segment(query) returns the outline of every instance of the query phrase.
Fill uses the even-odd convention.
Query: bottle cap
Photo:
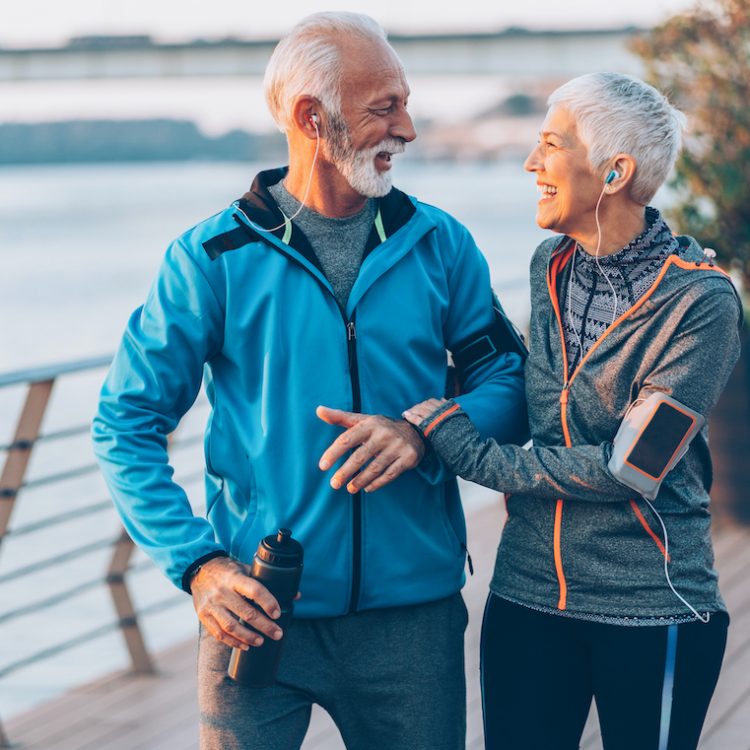
[[[277,534],[266,536],[260,543],[256,553],[259,558],[265,562],[283,567],[297,567],[302,564],[303,554],[303,548],[297,540],[292,538],[292,533],[289,529],[281,528]]]

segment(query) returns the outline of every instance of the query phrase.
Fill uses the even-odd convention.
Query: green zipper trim
[[[282,212],[282,214],[284,217],[285,230],[281,241],[288,246],[292,235],[293,227],[290,219]]]
[[[378,207],[378,211],[374,220],[374,225],[378,235],[381,243],[385,242],[387,238],[380,209]]]

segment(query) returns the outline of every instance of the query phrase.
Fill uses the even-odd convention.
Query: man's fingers
[[[362,420],[366,415],[358,413],[350,412],[344,410],[334,409],[321,405],[316,408],[316,414],[320,419],[329,424],[347,427],[352,427]]]
[[[348,429],[337,438],[322,455],[318,465],[321,470],[326,470],[332,466],[347,452],[353,448],[362,444],[367,440],[371,432],[365,425],[359,423]]]
[[[254,630],[275,640],[279,640],[283,635],[282,630],[257,607],[253,606],[252,603],[240,596],[235,596],[227,605],[229,610],[241,619]],[[247,637],[247,634],[253,632],[247,630],[238,622],[239,630],[229,623],[229,631],[232,635]]]
[[[371,452],[367,445],[362,445],[356,449],[343,465],[335,472],[330,482],[331,486],[335,489],[339,489],[347,483],[351,477],[359,471],[371,457]]]
[[[273,619],[280,617],[280,608],[277,601],[264,585],[247,575],[250,567],[228,558],[215,558],[206,563],[196,574],[191,585],[194,606],[199,617],[211,634],[223,643],[235,648],[261,645],[264,636],[277,640],[284,635]],[[240,620],[248,624],[247,628]]]
[[[371,492],[370,487],[377,479],[379,484],[372,489],[381,487],[397,478],[403,472],[416,466],[419,462],[421,455],[413,445],[405,442],[401,445],[391,446],[389,450],[380,453],[367,465],[365,469],[352,479],[347,486],[347,490],[352,494],[364,489]]]
[[[403,473],[408,467],[400,459],[396,459],[391,465],[376,478],[363,488],[365,492],[370,493],[386,485],[391,482]]]
[[[249,576],[240,576],[234,586],[237,593],[254,602],[271,618],[276,619],[281,615],[280,608],[277,601],[264,585]]]
[[[390,483],[405,471],[407,467],[403,464],[399,456],[393,456],[390,460],[386,459],[372,462],[376,464],[375,468],[371,464],[362,472],[355,477],[348,485],[346,489],[352,493],[358,492],[363,489],[366,493]]]
[[[348,493],[353,494],[369,486],[378,478],[383,478],[378,486],[382,486],[395,479],[404,471],[412,468],[418,464],[424,452],[424,446],[419,436],[403,420],[394,420],[379,416],[370,416],[355,427],[350,429],[337,440],[346,440],[344,447],[355,446],[362,443],[335,473],[331,479],[331,486],[336,490],[347,484]],[[336,447],[335,442],[321,459],[321,468],[325,468]],[[391,470],[391,467],[397,459],[401,462]]]
[[[218,619],[210,614],[205,614],[201,616],[201,621],[211,635],[222,643],[232,648],[238,648],[244,650],[249,650],[250,646],[247,642],[238,639],[231,635],[223,629]],[[260,645],[254,638],[251,645]],[[263,643],[261,638],[260,643]]]

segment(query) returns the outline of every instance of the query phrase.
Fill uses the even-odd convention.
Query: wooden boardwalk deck
[[[197,748],[197,708],[195,694],[195,642],[188,642],[161,654],[157,658],[160,674],[146,677],[119,673],[74,690],[39,708],[9,721],[6,727],[10,739],[20,748],[53,750],[193,750]],[[722,589],[733,617],[724,667],[704,731],[700,750],[750,750],[750,559],[750,529],[726,525],[716,529],[715,542]],[[480,697],[478,679],[479,627],[502,517],[501,505],[495,497],[477,488],[471,488],[473,511],[469,515],[469,545],[477,573],[467,584],[464,593],[470,613],[466,642],[468,694],[468,749],[473,750],[483,747]],[[315,711],[303,750],[340,750],[344,747],[337,731],[323,711]],[[598,750],[601,746],[597,736],[595,712],[593,708],[581,746],[585,750]]]

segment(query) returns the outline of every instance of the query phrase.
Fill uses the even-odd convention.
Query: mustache
[[[387,152],[391,154],[402,154],[405,150],[405,143],[402,139],[394,138],[386,138],[376,145],[365,150],[368,155],[374,156],[382,152]]]

